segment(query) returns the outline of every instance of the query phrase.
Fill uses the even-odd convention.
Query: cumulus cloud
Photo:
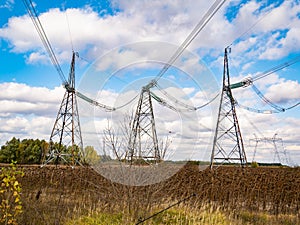
[[[33,87],[23,83],[18,83],[12,82],[10,83],[1,83],[0,86],[1,90],[2,90],[0,94],[0,100],[12,100],[21,102],[38,103],[56,103],[61,100],[64,92],[64,88],[62,87],[56,87],[52,90],[45,87]]]
[[[38,52],[33,52],[33,54],[32,52],[26,60],[27,63],[30,64],[41,63],[45,63],[45,64],[49,62],[49,57],[46,55],[42,53]]]
[[[54,8],[40,14],[39,17],[60,61],[65,62],[69,61],[67,52],[71,50],[71,39],[75,49],[92,60],[115,47],[129,43],[144,41],[164,41],[178,45],[182,43],[210,6],[207,2],[203,1],[196,2],[189,0],[183,6],[180,0],[174,1],[127,1],[119,0],[112,2],[112,6],[118,9],[115,14],[102,16],[90,7],[80,8],[69,8],[64,11]],[[286,1],[278,5],[272,4],[264,9],[262,2],[250,1],[239,6],[237,15],[230,22],[225,16],[227,8],[231,6],[229,3],[225,4],[193,42],[189,48],[193,50],[201,48],[216,49],[222,54],[222,49],[234,41],[234,53],[248,52],[243,55],[244,60],[249,58],[258,57],[262,59],[277,59],[297,50],[294,46],[299,46],[299,19],[297,15],[300,8],[299,4],[292,1]],[[26,53],[30,52],[27,58],[27,63],[33,63],[39,61],[45,62],[42,45],[29,17],[25,15],[18,17],[12,17],[5,26],[0,29],[0,37],[9,41],[12,47],[12,51]],[[286,31],[286,35],[281,37],[278,42],[278,31]],[[254,24],[256,25],[246,33],[248,28]],[[235,41],[241,34],[243,39]],[[272,36],[266,36],[269,32],[273,32]],[[66,18],[66,14],[69,22],[69,27]],[[245,62],[240,59],[240,64]],[[268,38],[267,46],[265,43]]]
[[[57,113],[58,108],[63,96],[64,90],[62,87],[57,87],[51,90],[51,89],[40,87],[32,87],[28,85],[20,83],[0,83],[1,90],[0,97],[1,108],[0,111],[0,140],[2,144],[14,136],[20,138],[45,138],[49,136],[54,122],[54,118]]]
[[[299,3],[292,1],[285,1],[281,4],[271,4],[270,6],[263,8],[262,2],[250,1],[241,5],[236,17],[232,22],[237,32],[235,41],[233,43],[231,56],[233,60],[232,64],[239,67],[240,66],[249,63],[249,60],[274,60],[281,59],[292,53],[299,51],[299,34],[299,19],[298,14],[300,10],[300,6]],[[244,67],[245,71],[249,67]]]
[[[270,99],[276,103],[282,104],[286,104],[292,101],[296,101],[300,102],[300,84],[297,82],[299,81],[285,80],[287,81],[282,81],[269,87],[267,93],[266,92],[266,97]]]
[[[181,0],[153,1],[115,0],[111,3],[116,10],[113,15],[105,14],[104,16],[89,7],[81,8],[69,8],[64,11],[57,8],[50,9],[40,14],[40,19],[58,58],[60,62],[69,62],[69,53],[71,49],[71,38],[75,50],[93,60],[119,46],[134,42],[140,42],[155,41],[173,43],[173,46],[179,46],[198,22],[210,6],[207,2],[188,0],[183,5]],[[285,1],[281,4],[272,4],[264,8],[261,2],[249,1],[242,4],[236,3],[237,14],[229,20],[226,16],[227,10],[232,3],[226,3],[188,48],[196,52],[201,52],[201,56],[211,58],[215,66],[222,69],[223,59],[223,49],[233,41],[231,57],[231,64],[237,67],[242,66],[245,71],[255,64],[253,60],[270,60],[279,59],[299,50],[300,42],[299,2]],[[2,106],[0,110],[0,137],[1,141],[7,140],[9,136],[28,137],[32,136],[47,138],[50,134],[57,111],[64,92],[62,87],[51,89],[15,83],[1,83],[0,102]],[[211,119],[210,110],[201,111],[197,123],[193,123],[190,115],[183,115],[186,123],[186,129],[182,132],[180,122],[180,116],[175,112],[170,113],[169,109],[154,102],[156,114],[158,130],[165,132],[171,131],[175,143],[179,142],[175,137],[186,137],[182,141],[182,147],[203,149],[211,139],[210,131],[214,129],[215,121]],[[0,37],[8,42],[12,52],[17,53],[25,53],[27,64],[42,63],[49,63],[41,42],[28,15],[10,18],[0,30]],[[300,121],[291,115],[281,120],[273,115],[265,115],[251,114],[249,123],[241,113],[240,123],[245,143],[253,136],[253,132],[259,133],[253,126],[264,128],[263,135],[268,136],[273,136],[275,131],[288,142],[286,148],[294,152],[299,150],[297,139],[300,132],[296,126]],[[159,62],[165,62],[174,52],[154,46],[141,44],[138,48],[122,48],[95,64],[98,70],[109,68],[114,60],[116,69],[123,68],[139,60],[139,62],[155,59]],[[99,142],[99,136],[91,136],[91,132],[102,130],[106,126],[107,118],[112,118],[116,121],[120,121],[126,110],[112,116],[100,108],[95,108],[82,100],[78,100],[80,108],[83,129],[87,142]],[[258,81],[256,85],[271,99],[277,103],[286,103],[293,100],[299,99],[299,83],[294,81],[281,79],[276,75],[268,76],[268,81]],[[94,83],[92,97],[107,105],[120,105],[140,93],[135,89],[129,93],[129,88],[114,90],[108,88],[98,93],[100,77],[88,81]],[[188,86],[183,86],[181,91],[167,86],[163,88],[185,103],[198,106],[212,98],[212,92],[196,90]],[[177,67],[189,72],[197,66],[196,71],[203,71],[203,65],[199,63],[200,59],[198,56],[179,61]],[[257,104],[253,101],[255,95],[251,88],[234,90],[234,95],[247,105]],[[193,138],[199,130],[203,133],[202,139],[205,143]],[[178,82],[176,74],[168,74],[170,80]],[[128,105],[131,110],[135,108],[137,101]],[[88,85],[81,87],[88,96]],[[209,76],[203,83],[209,84],[208,80],[213,78]],[[94,123],[96,131],[89,130]],[[252,24],[256,24],[251,30],[247,30]],[[66,19],[66,14],[69,21],[69,29]],[[240,81],[241,76],[234,81]],[[14,3],[10,0],[5,3]],[[141,63],[140,67],[146,65]],[[218,107],[216,102],[214,108]]]
[[[11,109],[5,105],[6,112],[1,113],[7,118],[2,117],[0,120],[0,140],[3,142],[14,136],[21,138],[39,138],[48,139],[51,131],[60,102],[63,89],[56,88],[57,99],[44,100],[43,93],[55,93],[54,90],[48,90],[45,88],[31,88],[27,87],[23,84],[10,83],[2,86],[9,91],[13,90],[13,87],[20,85],[25,89],[29,88],[28,95],[26,97],[26,91],[22,94],[15,94],[13,99],[9,96],[5,101],[5,96],[1,95],[2,103],[10,104]],[[186,158],[197,157],[195,158],[209,160],[210,148],[212,141],[213,133],[216,120],[211,117],[216,117],[216,110],[212,113],[210,109],[200,111],[195,115],[188,112],[182,114],[171,110],[158,104],[154,100],[153,105],[156,120],[157,132],[159,138],[166,138],[168,135],[173,141],[170,148],[175,152],[170,158],[179,160],[184,152]],[[249,144],[249,140],[254,137],[253,133],[267,137],[274,135],[274,132],[278,133],[279,137],[283,138],[286,149],[292,153],[299,151],[293,140],[299,136],[297,132],[295,134],[295,125],[300,124],[300,120],[292,117],[287,117],[282,120],[273,115],[268,115],[249,113],[245,116],[245,112],[238,109],[239,120],[246,148],[246,152],[251,159],[254,146]],[[85,145],[93,145],[98,149],[102,149],[102,140],[103,130],[108,127],[108,123],[116,127],[120,125],[124,119],[125,114],[136,107],[136,101],[124,111],[109,113],[102,109],[95,109],[95,107],[79,99],[79,106],[83,136]],[[203,93],[187,88],[187,92],[179,91],[178,98],[184,97],[184,94],[193,94],[193,102],[203,102]],[[105,103],[114,102],[118,97],[118,93],[107,90],[103,90],[101,99],[110,99]],[[37,107],[49,105],[55,108],[50,115],[48,113],[49,107],[41,108],[39,112],[35,112],[33,105]],[[268,158],[269,151],[257,153],[257,157]],[[36,113],[36,116],[25,115],[30,112]],[[15,103],[16,101],[23,102],[21,106]],[[168,88],[167,91],[177,92]],[[285,126],[278,126],[284,122]],[[186,150],[179,151],[182,147]],[[291,132],[295,135],[291,136]]]
[[[56,8],[40,14],[39,16],[50,41],[58,55],[64,51],[70,51],[71,47],[66,18],[66,13],[68,16],[72,41],[76,50],[80,52],[87,52],[94,57],[102,54],[106,51],[120,45],[131,42],[142,41],[164,41],[179,44],[185,39],[194,26],[201,18],[209,6],[204,2],[192,2],[185,5],[186,10],[182,10],[182,4],[178,1],[161,2],[159,1],[152,2],[146,1],[132,1],[132,5],[127,2],[121,1],[115,4],[122,10],[115,14],[102,17],[90,8],[72,8],[62,11]],[[14,52],[38,51],[42,46],[31,22],[29,16],[11,17],[6,25],[0,30],[0,36],[10,42]],[[225,29],[219,29],[227,24],[224,22],[222,16],[218,16],[212,23],[199,43],[209,44],[211,38],[222,40],[221,35],[213,35]],[[38,55],[31,55],[32,58]]]

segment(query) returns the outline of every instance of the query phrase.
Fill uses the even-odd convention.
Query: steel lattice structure
[[[255,138],[249,140],[251,141],[255,141],[254,153],[253,154],[252,162],[254,162],[259,144],[269,144],[273,145],[273,149],[274,153],[273,163],[277,162],[276,161],[276,160],[281,164],[285,164],[289,165],[291,164],[290,160],[288,156],[288,153],[284,147],[283,143],[283,139],[276,136],[279,134],[275,133],[273,137],[266,137],[258,138],[254,133]],[[283,150],[283,151],[280,152],[278,149],[278,143],[280,144]],[[281,154],[282,156],[279,155]]]
[[[65,86],[66,90],[58,112],[57,117],[52,130],[50,138],[50,147],[47,158],[44,164],[49,163],[54,160],[57,165],[61,161],[68,164],[75,165],[79,163],[82,156],[83,145],[80,125],[78,109],[75,91],[75,61],[76,53],[73,52],[71,65],[69,74],[69,78],[68,82]]]
[[[235,101],[233,97],[230,84],[229,71],[228,60],[227,56],[228,52],[228,48],[225,49],[224,60],[223,83],[218,115],[215,133],[212,152],[211,157],[211,168],[215,164],[233,163],[237,163],[243,166],[246,165],[247,161],[242,138],[235,107]]]
[[[152,99],[149,89],[154,85],[151,82],[150,84],[142,88],[136,112],[132,123],[128,146],[128,151],[126,155],[126,159],[130,164],[147,162],[156,163],[160,161],[161,159],[160,153],[158,145],[158,140],[156,132],[154,116],[153,112]]]

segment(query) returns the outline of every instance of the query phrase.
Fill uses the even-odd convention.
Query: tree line
[[[35,139],[25,139],[21,140],[14,137],[8,141],[1,147],[0,154],[0,163],[8,163],[15,162],[19,164],[42,164],[46,157],[49,151],[50,145],[47,141],[43,140]],[[97,153],[93,146],[86,146],[83,150],[82,155],[80,161],[88,164],[90,163],[94,163],[100,160],[100,157]],[[54,146],[62,152],[71,154],[72,148],[69,146],[64,146],[58,147],[58,143],[53,143]],[[79,148],[75,146],[75,150],[76,148],[79,152]]]

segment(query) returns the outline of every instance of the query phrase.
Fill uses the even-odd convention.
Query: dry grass
[[[79,221],[114,219],[110,224],[118,223],[120,219],[123,224],[133,224],[141,218],[145,218],[160,210],[189,196],[194,192],[198,195],[182,203],[177,207],[166,211],[149,220],[147,224],[171,224],[172,219],[179,224],[263,224],[270,221],[274,224],[299,224],[299,218],[300,194],[299,190],[300,182],[300,169],[280,168],[248,168],[244,169],[231,167],[219,169],[215,171],[199,171],[196,165],[187,165],[172,177],[160,183],[146,186],[131,186],[114,183],[100,175],[90,168],[77,168],[48,166],[43,168],[37,167],[23,167],[25,175],[20,181],[23,187],[22,198],[24,212],[19,218],[19,224],[73,224]]]

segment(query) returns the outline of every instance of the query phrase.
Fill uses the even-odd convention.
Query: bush
[[[17,224],[17,216],[22,213],[22,204],[20,195],[21,191],[21,186],[17,178],[24,175],[25,174],[21,171],[17,170],[15,164],[11,164],[11,167],[4,167],[1,169],[0,178],[1,185],[0,186],[0,224],[6,224],[4,225],[13,224]]]
[[[251,164],[252,169],[253,168],[255,168],[259,167],[258,163],[255,161],[254,160]]]

